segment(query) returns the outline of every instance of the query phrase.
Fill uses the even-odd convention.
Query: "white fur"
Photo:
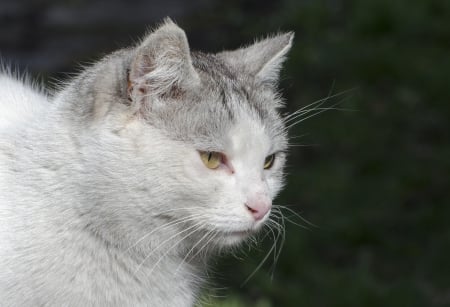
[[[22,81],[16,79],[7,74],[0,74],[1,93],[0,98],[0,112],[1,116],[0,125],[0,130],[4,129],[13,125],[24,123],[33,116],[45,109],[46,105],[48,104],[47,97],[35,90],[31,84],[27,85],[26,78]]]
[[[3,100],[2,104],[6,106],[11,102],[15,104],[14,108],[8,107],[8,123],[0,132],[0,297],[2,306],[192,306],[200,278],[194,267],[188,263],[180,268],[180,257],[175,253],[167,254],[156,270],[152,265],[167,252],[167,246],[145,262],[138,271],[134,271],[144,258],[143,251],[134,253],[117,248],[85,228],[93,216],[83,218],[84,210],[98,195],[84,195],[83,185],[100,185],[94,188],[99,193],[111,192],[111,197],[105,196],[111,207],[100,210],[121,210],[129,201],[148,202],[145,196],[127,194],[120,186],[116,194],[110,182],[99,182],[101,175],[96,178],[82,174],[83,170],[95,165],[84,165],[80,159],[80,150],[87,160],[92,155],[97,155],[96,146],[105,146],[104,151],[112,153],[102,161],[115,167],[108,176],[123,176],[124,184],[139,184],[127,170],[126,155],[134,145],[121,143],[111,137],[108,131],[99,131],[100,140],[85,140],[94,143],[84,148],[78,147],[73,140],[78,138],[66,127],[67,121],[58,119],[54,108],[48,108],[44,114],[38,106],[34,115],[29,113],[29,104],[41,103],[43,108],[48,104],[42,96],[11,78],[0,86],[0,96],[10,97],[14,100]],[[156,246],[175,233],[175,229],[165,229],[158,236],[149,238],[144,242]],[[126,240],[128,230],[124,229],[123,238],[117,238],[116,244],[129,246],[143,235],[132,237],[134,241]],[[114,146],[123,146],[121,158],[114,156]],[[155,145],[160,137],[150,132],[145,135],[153,139]],[[23,104],[18,103],[19,96],[23,98]],[[161,198],[155,205],[166,202]],[[14,85],[5,88],[3,84]],[[178,268],[176,277],[173,271]]]
[[[168,22],[150,36],[137,51],[123,51],[108,57],[73,81],[51,101],[34,89],[8,76],[0,76],[0,301],[2,306],[193,306],[204,277],[209,256],[212,251],[242,242],[262,226],[267,217],[256,221],[245,204],[256,196],[271,200],[280,191],[286,136],[273,131],[283,131],[275,110],[276,106],[268,105],[262,111],[271,116],[271,124],[266,124],[257,110],[242,102],[242,96],[230,90],[228,106],[235,119],[227,121],[215,84],[205,86],[207,78],[192,81],[193,67],[184,32],[172,23]],[[167,82],[171,78],[144,78],[143,74],[152,74],[141,67],[149,60],[156,72],[167,65],[167,58],[154,60],[154,46],[169,51],[164,57],[172,58],[170,73],[181,74],[176,83]],[[214,170],[207,168],[200,159],[199,151],[221,151],[229,161]],[[274,61],[268,54],[283,58],[290,39],[274,40],[275,48],[266,40],[269,49],[258,62]],[[188,130],[191,121],[198,124],[198,130],[207,129],[216,137],[209,140],[205,137],[188,135],[181,141],[172,130]],[[162,104],[155,108],[155,98],[146,93],[162,81],[161,90],[172,91],[175,84],[182,89],[171,93],[157,93]],[[135,108],[126,99],[127,84],[126,71],[130,62],[133,66],[130,75],[134,88],[130,89],[134,104],[146,103]],[[177,103],[205,103],[198,113],[189,108],[180,113]],[[260,105],[266,101],[272,102],[274,96],[267,88],[257,92]],[[268,170],[263,169],[265,157],[276,152],[277,156],[274,166]],[[205,97],[200,94],[184,95],[193,90],[209,90]],[[196,97],[197,101],[190,101],[185,97]]]
[[[160,222],[149,220],[143,223],[149,230],[133,229],[135,210],[161,212],[173,210],[167,214],[181,219],[183,215],[197,216],[195,221],[207,230],[214,230],[218,233],[213,239],[214,244],[224,246],[240,242],[243,238],[241,232],[259,228],[264,221],[255,222],[244,204],[249,195],[257,192],[272,193],[267,180],[262,166],[265,156],[270,153],[270,143],[261,125],[250,118],[242,119],[229,136],[230,150],[226,153],[235,170],[235,175],[223,170],[208,170],[200,160],[197,150],[178,142],[171,142],[157,131],[146,129],[140,121],[133,121],[121,133],[121,137],[115,136],[105,127],[99,126],[93,136],[85,136],[84,140],[68,129],[67,122],[55,119],[54,109],[48,109],[44,117],[35,117],[25,108],[21,109],[16,97],[30,93],[24,100],[26,105],[38,103],[36,116],[48,103],[43,97],[13,80],[7,80],[16,87],[1,87],[0,97],[6,91],[10,97],[14,97],[16,121],[8,116],[8,126],[4,126],[0,145],[0,264],[0,296],[5,306],[32,306],[39,304],[50,306],[148,306],[149,302],[154,306],[189,306],[193,304],[200,276],[196,267],[182,261],[190,247],[180,243],[176,250],[169,250],[183,238],[177,234],[177,228],[167,228],[143,241],[134,257],[122,252],[134,242],[138,242],[147,231],[161,226]],[[86,231],[86,223],[113,222],[121,218],[124,229],[108,228],[107,232],[99,228],[99,238]],[[198,195],[187,196],[183,202],[167,193],[167,185],[177,189],[183,187],[188,191],[201,191]],[[95,208],[88,212],[82,202],[96,202],[98,197],[108,206]],[[125,247],[119,250],[105,243],[103,238]],[[156,253],[146,249],[148,245],[165,247]],[[145,174],[135,174],[136,164],[147,169]],[[153,186],[152,200],[145,190],[145,185]],[[164,165],[179,159],[179,163],[165,170]],[[83,214],[91,215],[89,220],[83,220]],[[81,147],[75,144],[81,140],[86,143]],[[91,176],[82,175],[87,168]],[[175,187],[171,178],[177,179]],[[158,268],[152,267],[158,261]]]

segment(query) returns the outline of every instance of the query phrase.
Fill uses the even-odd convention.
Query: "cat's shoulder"
[[[33,83],[29,77],[25,75],[20,75],[13,73],[8,69],[0,68],[0,131],[7,128],[24,123],[39,113],[50,102],[47,96],[44,92],[43,87],[38,85],[37,83]]]

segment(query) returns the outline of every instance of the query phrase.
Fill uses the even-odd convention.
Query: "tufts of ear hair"
[[[267,84],[273,86],[277,84],[279,77],[280,70],[288,52],[290,50],[294,36],[294,32],[288,32],[264,39],[246,47],[231,51],[223,51],[217,55],[237,69],[244,73],[249,74],[255,78],[255,82],[263,84]]]
[[[131,65],[128,78],[128,93],[133,101],[140,101],[154,97],[179,97],[186,90],[199,84],[200,80],[192,64],[188,42],[184,31],[175,24],[171,19],[167,18],[161,26],[147,36],[137,48],[133,59]]]

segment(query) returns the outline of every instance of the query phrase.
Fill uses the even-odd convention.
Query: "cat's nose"
[[[246,207],[256,221],[263,219],[266,214],[270,211],[272,203],[271,199],[267,196],[263,195],[256,195],[255,197],[251,198],[245,203]]]

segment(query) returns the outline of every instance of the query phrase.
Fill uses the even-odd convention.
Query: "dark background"
[[[288,185],[275,204],[287,205],[317,226],[305,229],[289,223],[286,227],[286,241],[272,275],[273,255],[244,286],[240,286],[258,265],[274,242],[269,238],[257,249],[241,255],[241,259],[230,257],[217,262],[213,291],[206,295],[204,305],[223,306],[450,306],[450,181],[450,89],[450,1],[424,0],[309,1],[305,0],[186,1],[178,0],[154,1],[22,1],[0,0],[0,54],[19,68],[47,81],[57,78],[67,79],[67,73],[76,72],[80,64],[92,62],[111,51],[135,42],[147,29],[170,15],[187,33],[192,48],[211,52],[234,48],[270,33],[291,30],[296,32],[295,43],[284,69],[280,86],[287,100],[286,111],[291,112],[328,95],[354,89],[326,101],[325,107],[341,101],[340,110],[326,112],[302,122],[291,130],[291,136],[305,135],[292,141],[308,146],[292,147],[288,169]],[[306,223],[285,211],[297,223]]]

